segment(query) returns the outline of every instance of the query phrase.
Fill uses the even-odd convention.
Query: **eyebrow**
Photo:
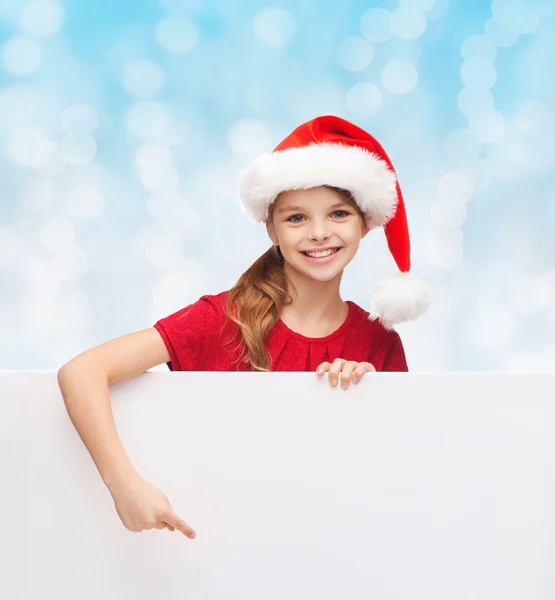
[[[281,208],[278,212],[279,214],[294,210],[298,210],[302,211],[306,209],[305,208],[298,206],[286,206]],[[339,208],[347,205],[347,203],[345,202],[338,202],[329,207],[330,210],[335,208]]]

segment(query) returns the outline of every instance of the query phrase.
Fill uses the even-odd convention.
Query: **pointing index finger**
[[[192,528],[183,520],[174,513],[170,513],[165,519],[166,522],[178,530],[191,539],[195,538],[196,534]]]

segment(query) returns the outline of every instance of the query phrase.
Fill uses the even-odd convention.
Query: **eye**
[[[330,214],[334,215],[338,213],[342,213],[340,217],[338,218],[343,218],[351,213],[347,212],[349,211],[341,210],[337,210]],[[286,220],[289,221],[293,223],[299,223],[302,221],[292,220],[297,217],[301,217],[304,218],[304,216],[299,214],[295,214],[297,215],[293,215]]]

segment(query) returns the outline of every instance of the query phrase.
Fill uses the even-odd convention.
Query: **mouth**
[[[335,258],[343,248],[339,247],[334,249],[331,253],[326,252],[325,256],[318,257],[310,256],[305,252],[301,251],[300,253],[304,256],[306,260],[313,263],[320,264],[328,263],[334,260]]]

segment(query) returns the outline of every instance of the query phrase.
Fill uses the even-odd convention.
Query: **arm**
[[[408,372],[408,368],[404,349],[399,335],[395,330],[390,330],[388,334],[391,340],[385,356],[382,368],[383,372],[389,371],[404,372]]]
[[[164,341],[155,328],[149,328],[114,339],[84,352],[62,366],[58,372],[58,380],[64,401],[71,420],[92,458],[102,478],[113,497],[117,513],[127,529],[137,532],[151,528],[177,530],[192,539],[197,535],[194,531],[172,508],[167,497],[158,489],[140,476],[125,453],[116,429],[109,396],[109,384],[138,375],[152,367],[169,361],[170,357]]]
[[[136,474],[135,470],[124,450],[116,429],[109,396],[109,384],[136,376],[157,365],[169,361],[169,354],[159,333],[153,327],[114,339],[86,351],[71,360],[58,370],[58,382],[68,414],[81,439],[89,452],[105,484],[110,488]]]

